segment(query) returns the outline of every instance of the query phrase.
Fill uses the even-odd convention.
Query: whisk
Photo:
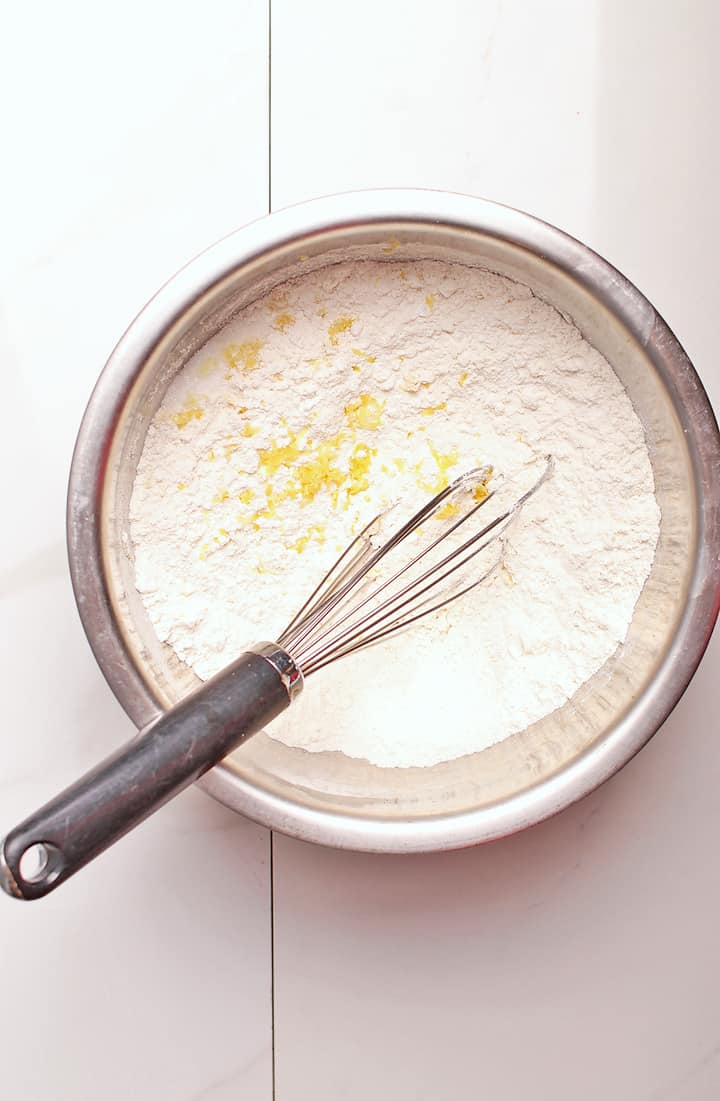
[[[525,471],[525,489],[519,488],[519,478],[504,480],[487,466],[468,471],[439,492],[404,523],[391,527],[396,508],[378,516],[353,540],[275,642],[252,646],[230,665],[146,727],[134,738],[12,830],[0,845],[0,885],[9,895],[30,901],[50,892],[284,711],[312,674],[345,656],[382,641],[454,602],[487,580],[502,563],[506,532],[525,504],[552,474],[554,460],[548,455],[539,474],[537,464]]]

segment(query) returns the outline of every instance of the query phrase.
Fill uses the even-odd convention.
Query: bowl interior
[[[209,788],[227,803],[254,813],[245,796],[259,792],[275,809],[266,819],[283,829],[282,807],[303,814],[333,812],[372,830],[372,825],[439,819],[499,806],[539,784],[550,785],[555,777],[616,736],[667,659],[686,604],[698,543],[698,514],[692,460],[668,377],[646,341],[655,314],[639,295],[633,303],[634,324],[607,305],[601,288],[584,277],[582,264],[562,267],[537,250],[500,236],[459,225],[400,221],[337,227],[286,240],[238,263],[180,314],[151,349],[125,399],[114,429],[102,500],[102,556],[109,594],[132,663],[155,701],[163,707],[177,700],[198,681],[157,639],[134,588],[132,548],[128,536],[128,507],[135,470],[149,423],[175,373],[238,310],[289,277],[352,257],[394,261],[424,258],[484,267],[523,283],[574,321],[586,339],[604,355],[624,384],[645,431],[661,514],[661,528],[654,565],[637,605],[626,642],[565,706],[510,738],[482,752],[430,768],[382,769],[337,753],[307,753],[259,735],[214,772]],[[153,707],[147,702],[136,707],[135,721],[149,720]],[[478,695],[476,720],[482,724],[482,701]],[[323,691],[320,676],[308,690]]]

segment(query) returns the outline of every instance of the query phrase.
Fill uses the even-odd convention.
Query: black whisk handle
[[[0,885],[11,896],[27,900],[39,898],[50,892],[190,784],[284,710],[302,686],[302,676],[289,655],[273,644],[263,644],[243,654],[238,660],[151,723],[134,738],[12,830],[0,845]]]

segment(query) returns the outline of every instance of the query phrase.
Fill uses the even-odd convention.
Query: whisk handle
[[[21,823],[0,843],[0,885],[9,895],[26,900],[37,899],[50,892],[190,784],[284,710],[302,685],[302,677],[288,654],[270,643],[243,654],[238,660],[140,731],[138,735]],[[33,869],[22,856],[33,857]]]

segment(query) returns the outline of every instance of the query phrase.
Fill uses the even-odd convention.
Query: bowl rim
[[[122,707],[139,726],[148,722],[162,709],[129,656],[113,610],[102,563],[102,489],[109,448],[118,414],[140,368],[159,336],[207,291],[248,260],[312,233],[364,223],[437,223],[498,237],[537,253],[591,292],[645,345],[669,392],[688,443],[698,504],[698,539],[687,603],[672,642],[655,678],[610,734],[551,777],[498,803],[464,812],[409,820],[369,820],[338,811],[309,808],[254,786],[221,763],[198,781],[199,786],[224,804],[263,825],[298,838],[335,847],[371,852],[423,852],[452,849],[499,838],[541,821],[586,795],[618,770],[653,736],[685,691],[709,642],[720,604],[720,434],[710,402],[698,376],[676,337],[641,292],[599,254],[559,229],[531,215],[491,201],[456,193],[411,189],[384,189],[344,193],[303,202],[263,217],[231,233],[190,261],[158,291],[122,335],[95,385],[81,423],[71,463],[67,504],[67,544],[71,579],[81,621],[96,660]]]

